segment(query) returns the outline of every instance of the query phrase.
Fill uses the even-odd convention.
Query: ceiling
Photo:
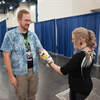
[[[22,2],[31,3],[31,2],[35,4],[37,3],[37,0],[0,0],[0,14],[4,14],[8,12],[9,11],[13,11],[17,8],[19,7],[19,3]]]

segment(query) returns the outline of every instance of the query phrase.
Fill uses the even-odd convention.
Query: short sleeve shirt
[[[25,45],[25,41],[23,39],[20,34],[21,34],[21,33],[18,28],[18,27],[14,29],[7,32],[5,35],[1,48],[1,50],[8,52],[12,53],[11,54],[10,58],[11,60],[12,68],[14,76],[15,75],[24,75],[28,73],[27,60]],[[34,32],[30,32],[28,29],[29,41],[29,42],[33,58],[34,64],[33,62],[34,66],[33,68],[34,74],[38,72],[38,68],[36,54],[36,50],[39,50],[43,48],[37,36]]]

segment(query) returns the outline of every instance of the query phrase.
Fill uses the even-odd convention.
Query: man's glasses
[[[25,20],[23,21],[32,23],[32,21],[30,20]]]

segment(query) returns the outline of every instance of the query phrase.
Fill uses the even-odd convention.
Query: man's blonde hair
[[[22,19],[23,14],[30,14],[29,11],[28,11],[24,9],[23,9],[19,11],[17,15],[17,18]]]

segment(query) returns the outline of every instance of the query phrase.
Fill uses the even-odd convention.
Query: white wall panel
[[[100,0],[91,0],[91,10],[94,11],[100,11]]]
[[[65,17],[73,15],[72,14],[72,0],[38,0],[38,20],[41,21],[48,20],[52,19]]]
[[[91,13],[91,9],[90,11],[91,5],[90,4],[91,0],[73,0],[72,5],[72,14],[73,16],[78,15],[89,13]]]

